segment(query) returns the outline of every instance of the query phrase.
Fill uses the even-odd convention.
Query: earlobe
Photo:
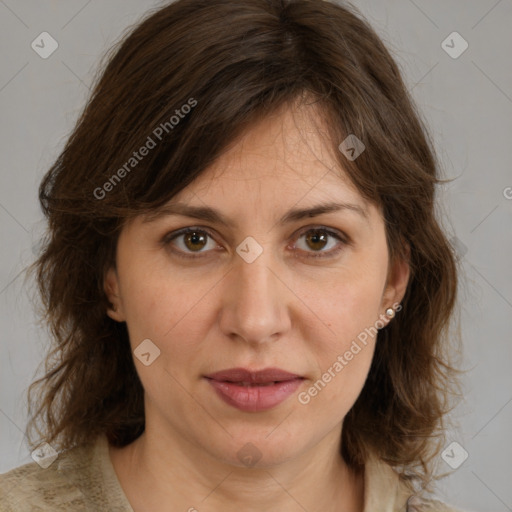
[[[110,267],[105,275],[104,282],[104,291],[111,305],[106,312],[109,317],[116,321],[121,322],[125,321],[120,298],[119,295],[119,289],[118,278],[116,270],[114,267]]]

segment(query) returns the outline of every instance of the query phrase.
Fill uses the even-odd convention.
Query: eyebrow
[[[152,222],[163,217],[176,215],[189,217],[210,222],[228,227],[232,227],[234,223],[217,210],[207,206],[193,206],[178,202],[165,205],[145,215],[144,223]],[[353,212],[359,215],[369,222],[368,210],[356,204],[350,203],[337,203],[331,202],[316,205],[302,209],[292,209],[283,215],[279,221],[280,224],[287,224],[307,218],[315,217],[324,214],[332,213],[340,211],[348,211]]]

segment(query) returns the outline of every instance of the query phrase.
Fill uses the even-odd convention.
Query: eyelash
[[[327,258],[336,256],[343,248],[343,246],[350,244],[350,239],[345,235],[339,234],[323,226],[316,226],[314,227],[309,227],[300,232],[297,236],[297,240],[310,231],[319,231],[323,232],[329,236],[335,238],[341,242],[337,248],[326,251],[321,251],[316,254],[314,252],[305,258]],[[179,237],[191,233],[206,234],[215,241],[215,237],[208,229],[196,227],[188,227],[165,235],[161,242],[164,247],[172,246],[172,242]],[[195,254],[187,254],[181,250],[172,248],[171,251],[179,257],[191,259],[203,258],[209,251],[200,252]]]

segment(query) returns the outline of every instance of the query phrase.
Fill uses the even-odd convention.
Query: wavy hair
[[[63,450],[82,444],[103,433],[112,445],[123,446],[135,440],[145,428],[143,389],[134,365],[125,324],[116,322],[105,314],[110,305],[104,290],[104,273],[114,263],[118,236],[127,219],[156,211],[197,177],[258,119],[297,101],[312,98],[327,130],[329,147],[363,197],[382,207],[391,262],[408,254],[411,271],[401,313],[378,333],[378,341],[368,378],[357,401],[344,420],[341,454],[352,468],[362,468],[370,452],[394,467],[411,488],[418,482],[424,487],[432,479],[431,459],[438,453],[457,371],[449,361],[453,338],[448,329],[455,311],[458,277],[457,261],[436,213],[435,186],[443,182],[431,139],[387,47],[354,6],[315,0],[179,0],[154,10],[122,37],[103,58],[92,92],[64,148],[39,185],[39,201],[49,224],[39,257],[32,266],[42,306],[42,322],[48,326],[52,344],[45,360],[45,374],[28,387],[29,413],[27,437],[34,448],[32,433]],[[350,134],[355,134],[367,148],[354,162],[346,159],[337,147]]]

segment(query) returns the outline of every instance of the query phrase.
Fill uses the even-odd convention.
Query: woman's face
[[[383,217],[375,206],[365,202],[324,146],[322,136],[310,126],[313,110],[283,111],[255,126],[196,180],[167,204],[216,212],[202,217],[166,212],[148,222],[141,216],[124,227],[118,242],[116,268],[108,271],[104,286],[115,309],[108,314],[117,321],[126,321],[136,368],[145,391],[146,432],[196,447],[218,460],[237,465],[272,465],[307,453],[328,437],[339,440],[343,420],[361,391],[369,369],[375,345],[374,330],[386,322],[384,311],[401,300],[408,280],[408,265],[400,261],[390,270]],[[242,376],[220,377],[217,381],[204,377],[218,371],[239,368],[255,371],[273,367],[301,377],[286,383],[246,387],[221,380],[248,380]],[[335,204],[347,205],[317,215],[324,205]],[[187,228],[193,233],[178,233]]]

